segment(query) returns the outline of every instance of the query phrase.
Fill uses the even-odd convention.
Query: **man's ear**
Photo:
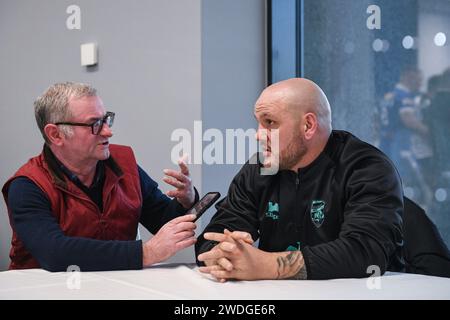
[[[306,113],[303,117],[303,125],[302,129],[304,132],[304,137],[308,140],[310,140],[314,135],[317,130],[318,125],[318,121],[317,117],[314,113],[308,112],[310,113]]]
[[[51,144],[58,145],[56,146],[61,146],[63,142],[64,136],[62,132],[61,133],[56,124],[47,124],[44,128],[44,132]]]

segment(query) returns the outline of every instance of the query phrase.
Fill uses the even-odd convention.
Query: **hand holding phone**
[[[196,216],[194,222],[198,220],[204,212],[206,212],[209,207],[220,198],[220,193],[218,192],[209,192],[201,199],[189,210],[187,214],[195,214]]]

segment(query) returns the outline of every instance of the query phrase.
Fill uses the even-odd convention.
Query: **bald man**
[[[402,271],[404,267],[402,256],[402,220],[403,200],[400,179],[390,160],[377,149],[344,131],[332,130],[330,106],[324,92],[314,83],[306,79],[295,78],[277,83],[265,89],[255,104],[254,113],[259,124],[257,136],[264,148],[263,159],[257,162],[248,161],[233,180],[227,195],[216,207],[218,211],[197,241],[196,250],[200,271],[210,274],[222,282],[228,279],[247,280],[270,279],[319,279],[367,277],[378,271],[381,275],[387,270]],[[274,175],[261,175],[261,167],[272,166],[277,161],[279,169]],[[274,142],[270,138],[276,130],[279,135],[279,148],[273,148]],[[259,238],[258,248],[251,244]]]

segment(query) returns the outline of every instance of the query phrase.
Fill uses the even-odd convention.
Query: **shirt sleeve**
[[[19,238],[30,253],[39,263],[42,268],[51,271],[66,271],[69,266],[76,265],[83,271],[122,270],[135,269],[142,269],[142,241],[108,241],[66,236],[63,232],[52,212],[50,202],[44,192],[33,182],[29,179],[21,176],[12,181],[9,188],[8,201],[13,226]]]
[[[166,223],[171,220],[186,213],[190,208],[186,209],[175,199],[177,198],[171,199],[161,192],[156,182],[138,165],[138,169],[140,180],[142,193],[143,203],[140,222],[143,226],[153,234],[157,233],[160,228]],[[195,187],[195,203],[199,200],[199,195]]]
[[[345,196],[346,200],[344,211],[344,218],[338,238],[333,241],[313,246],[305,246],[302,250],[308,274],[308,279],[355,278],[369,277],[374,270],[379,270],[380,274],[384,274],[391,262],[401,256],[401,251],[403,244],[402,224],[403,200],[400,179],[394,167],[385,158],[374,160],[368,160],[356,165],[346,184]]]

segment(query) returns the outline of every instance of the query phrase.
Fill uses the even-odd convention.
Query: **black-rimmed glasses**
[[[92,133],[92,134],[97,135],[99,135],[102,130],[104,123],[105,123],[111,128],[113,124],[114,120],[115,114],[114,112],[106,112],[105,116],[91,124],[82,123],[66,122],[59,122],[54,124],[57,125],[61,125],[80,126],[91,127]]]

